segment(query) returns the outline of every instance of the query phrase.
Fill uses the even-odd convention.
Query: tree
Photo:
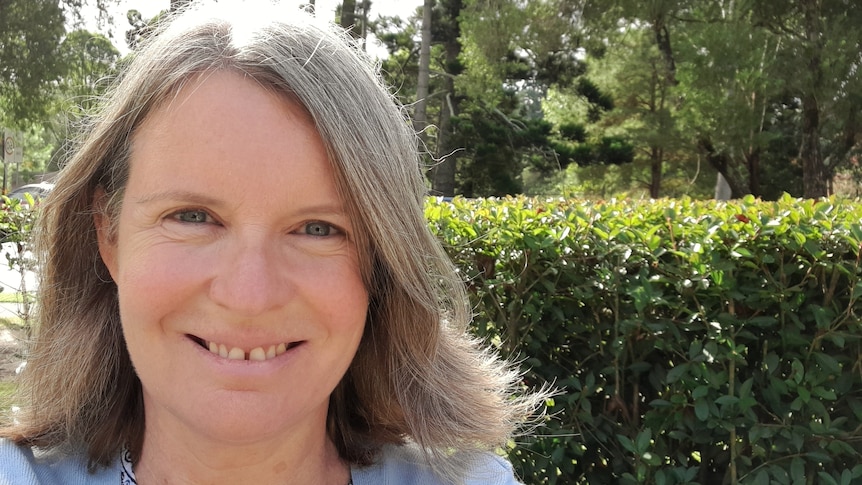
[[[46,96],[65,70],[60,46],[66,32],[66,25],[76,25],[80,23],[84,0],[0,0],[0,124],[7,127],[24,127],[43,118],[49,110],[50,96]],[[108,5],[117,0],[96,0],[95,4],[101,20],[106,17]]]
[[[690,150],[703,157],[727,182],[735,199],[749,193],[760,197],[772,192],[770,183],[764,184],[763,170],[775,171],[777,165],[789,163],[789,157],[779,161],[770,156],[770,146],[776,138],[793,145],[792,136],[773,122],[773,108],[782,98],[783,83],[774,67],[779,43],[775,37],[752,27],[749,12],[729,0],[716,3],[718,8],[696,9],[688,12],[681,42],[677,44],[680,58],[686,60],[678,64],[679,91],[684,99],[680,112],[681,131],[687,134]]]
[[[801,101],[801,117],[799,155],[803,169],[804,196],[809,197],[821,197],[831,193],[831,181],[837,168],[848,163],[850,153],[858,144],[859,123],[857,113],[861,108],[862,90],[858,73],[862,37],[857,27],[862,21],[862,4],[840,0],[759,0],[753,3],[753,24],[774,34],[781,42],[779,65],[788,66],[781,77],[786,82],[789,93]]]
[[[522,2],[506,0],[493,0],[482,2],[467,2],[459,15],[461,47],[459,56],[461,73],[455,80],[455,87],[461,97],[461,114],[453,120],[456,146],[465,148],[458,163],[460,188],[465,194],[482,195],[499,195],[522,190],[525,171],[544,174],[559,171],[570,160],[555,153],[553,139],[554,126],[544,119],[542,103],[550,88],[569,88],[583,72],[584,66],[578,56],[579,13],[572,3],[561,0],[537,2]],[[492,149],[489,140],[495,140],[497,150]]]
[[[612,123],[623,128],[638,150],[637,160],[645,161],[648,168],[648,178],[644,183],[648,188],[650,197],[657,198],[661,196],[664,164],[680,142],[676,124],[677,95],[675,89],[675,74],[670,71],[670,64],[658,47],[650,41],[652,32],[645,30],[627,32],[627,38],[619,43],[616,51],[621,57],[608,55],[594,71],[610,70],[616,74],[613,83],[604,87],[611,92],[615,100],[615,109],[603,123]]]
[[[460,106],[462,98],[456,91],[455,80],[463,71],[460,57],[462,50],[461,40],[460,17],[463,7],[463,0],[442,0],[439,5],[439,21],[435,23],[435,37],[442,45],[443,50],[441,79],[442,91],[436,148],[437,160],[431,172],[432,191],[437,194],[448,196],[455,196],[457,166],[461,148],[454,143],[452,121],[460,115]]]
[[[341,5],[339,25],[350,33],[353,37],[358,38],[360,34],[356,20],[356,0],[344,0]]]
[[[381,60],[381,72],[387,84],[392,87],[395,96],[401,104],[408,105],[415,101],[416,85],[418,78],[418,67],[419,45],[414,41],[421,31],[421,18],[414,15],[406,20],[396,16],[381,16],[369,25],[375,36],[386,48],[389,55]]]
[[[61,74],[62,66],[59,60],[59,46],[65,30],[65,18],[63,10],[58,2],[41,0],[2,0],[0,4],[0,104],[1,109],[0,120],[4,126],[23,126],[26,122],[38,120],[48,109],[42,95]]]
[[[83,117],[98,104],[98,96],[104,92],[117,69],[120,58],[120,53],[108,38],[103,35],[85,30],[76,30],[67,34],[60,46],[60,53],[63,60],[63,72],[55,87],[52,97],[54,101],[52,112],[61,117]],[[59,140],[68,133],[58,133]]]
[[[427,106],[429,91],[430,74],[431,36],[432,12],[436,0],[424,0],[422,21],[421,38],[419,53],[419,59],[416,95],[416,100],[414,105],[413,122],[415,131],[420,134],[420,139],[425,140],[424,132],[427,126]]]
[[[862,76],[858,76],[862,49],[862,3],[839,0],[756,0],[752,2],[674,0],[655,2],[632,0],[463,0],[439,0],[433,11],[428,85],[426,140],[436,157],[429,179],[436,193],[486,195],[524,189],[524,179],[537,186],[550,187],[562,179],[561,168],[577,173],[577,178],[613,175],[626,192],[639,180],[652,197],[684,194],[705,196],[718,173],[730,183],[734,197],[750,194],[772,199],[784,192],[812,197],[828,193],[834,173],[862,157]],[[393,53],[383,66],[406,105],[414,102],[419,67],[418,18],[406,22],[378,21],[377,32]],[[498,144],[497,152],[489,149],[488,139]],[[614,193],[602,181],[602,193]]]
[[[98,103],[98,96],[102,94],[108,86],[110,80],[116,72],[120,54],[108,38],[100,34],[82,30],[76,30],[66,35],[59,47],[59,51],[63,67],[63,72],[50,91],[43,93],[47,109],[43,117],[39,122],[29,124],[25,147],[25,162],[22,168],[25,178],[40,173],[56,171],[67,141],[75,136],[70,126],[74,126],[79,119],[87,115]]]
[[[690,8],[685,0],[676,0],[660,2],[642,2],[634,0],[615,0],[610,2],[587,2],[584,9],[584,21],[592,35],[608,41],[609,49],[599,49],[594,72],[598,73],[608,69],[614,72],[613,76],[595,74],[592,78],[604,77],[605,81],[596,83],[611,93],[615,103],[615,110],[605,124],[615,124],[621,127],[637,148],[636,162],[646,162],[648,173],[645,183],[652,198],[661,197],[665,164],[680,152],[680,136],[677,119],[680,102],[677,74],[677,54],[671,34],[677,32],[679,15]]]

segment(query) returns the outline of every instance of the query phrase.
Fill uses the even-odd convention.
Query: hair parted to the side
[[[470,310],[464,287],[442,248],[428,229],[423,213],[425,187],[411,125],[379,79],[371,63],[343,34],[303,13],[285,8],[243,3],[240,12],[221,5],[194,7],[167,20],[142,46],[110,92],[57,180],[55,190],[44,203],[38,229],[37,255],[40,265],[38,324],[21,386],[22,409],[1,433],[21,444],[49,448],[86,448],[92,466],[109,464],[125,445],[136,457],[141,451],[144,423],[141,387],[126,350],[120,326],[116,287],[99,257],[94,221],[95,211],[110,219],[116,217],[128,176],[136,130],[154,109],[168,107],[179,90],[193,78],[220,70],[236,71],[305,107],[324,141],[342,199],[356,228],[362,275],[371,299],[365,333],[353,363],[330,399],[329,434],[344,459],[358,465],[371,464],[382,445],[415,442],[441,476],[456,483],[472,452],[502,445],[541,402],[540,394],[517,394],[518,373],[466,334]]]

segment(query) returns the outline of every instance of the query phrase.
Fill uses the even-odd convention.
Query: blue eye
[[[333,226],[329,224],[322,222],[312,222],[305,225],[305,234],[313,236],[329,236],[333,231]]]
[[[210,216],[206,211],[200,210],[187,210],[176,213],[174,217],[178,220],[182,222],[189,223],[205,223],[210,221]]]

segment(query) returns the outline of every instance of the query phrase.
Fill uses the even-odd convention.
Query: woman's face
[[[129,353],[142,384],[146,417],[146,441],[157,432],[244,444],[294,435],[300,430],[324,433],[329,396],[348,368],[363,335],[368,297],[360,275],[354,227],[340,198],[322,141],[303,110],[235,73],[218,72],[186,85],[177,96],[152,113],[133,137],[129,177],[115,235],[108,234],[108,221],[98,218],[100,252],[118,288],[122,326]]]

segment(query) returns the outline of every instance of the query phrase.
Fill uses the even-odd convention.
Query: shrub
[[[862,479],[862,381],[862,355],[860,349],[862,205],[842,200],[797,200],[786,196],[775,203],[748,199],[725,203],[687,200],[593,202],[518,198],[478,200],[429,200],[425,214],[469,284],[476,315],[473,330],[507,355],[524,362],[526,387],[552,382],[562,392],[548,403],[549,418],[534,437],[523,438],[508,453],[525,484],[629,483],[683,484],[850,483]]]
[[[35,297],[33,292],[34,288],[27,288],[28,275],[36,270],[36,262],[31,253],[33,226],[38,215],[38,203],[30,193],[24,193],[24,200],[0,196],[0,244],[6,245],[3,250],[8,267],[16,272],[20,278],[16,289],[20,296],[20,301],[18,305],[19,315],[29,335],[32,309]],[[0,287],[0,291],[9,291],[9,288]]]

